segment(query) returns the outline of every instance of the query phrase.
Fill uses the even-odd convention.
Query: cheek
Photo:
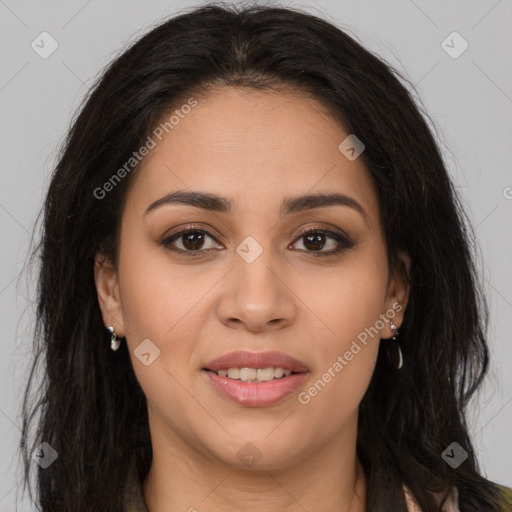
[[[205,296],[215,282],[215,276],[205,273],[200,266],[173,264],[169,254],[165,249],[146,238],[143,233],[138,233],[134,230],[132,234],[127,234],[123,241],[119,261],[119,278],[122,285],[121,289],[123,317],[127,331],[134,341],[150,337],[161,347],[167,339],[171,339],[175,333],[180,332],[189,325],[201,298]]]
[[[307,418],[307,421],[301,422],[302,437],[316,439],[319,443],[339,435],[343,430],[343,425],[355,424],[350,421],[356,417],[360,403],[368,387],[374,370],[377,355],[376,346],[359,347],[355,350],[350,343],[347,350],[352,353],[351,348],[356,352],[350,361],[346,359],[344,350],[339,350],[328,364],[312,377],[307,387],[297,395],[297,417]],[[341,356],[341,360],[337,360],[338,356]]]
[[[364,333],[376,324],[384,310],[387,291],[387,263],[384,256],[380,258],[381,251],[377,247],[373,250],[362,250],[347,257],[339,266],[323,270],[321,275],[317,274],[303,281],[302,297],[307,297],[306,304],[315,313],[323,335],[317,338],[318,346],[322,348],[321,353],[328,355],[330,361],[333,355],[349,349],[352,340],[364,338]],[[372,336],[378,341],[379,335]],[[324,364],[330,362],[324,359]],[[373,339],[369,334],[368,339]]]
[[[126,331],[126,338],[134,371],[148,399],[153,402],[163,401],[172,401],[181,394],[178,382],[184,382],[187,377],[188,364],[193,348],[194,328],[199,325],[198,308],[193,308],[198,301],[198,295],[206,294],[209,285],[202,278],[198,279],[180,270],[178,266],[170,265],[165,252],[161,247],[144,242],[141,234],[138,239],[135,235],[124,237],[119,259],[119,276],[123,318]]]
[[[387,278],[387,262],[384,257],[379,259],[380,251],[376,248],[374,252],[370,251],[362,252],[356,257],[345,260],[347,264],[331,270],[329,279],[317,279],[317,292],[308,294],[308,304],[312,310],[319,312],[318,316],[322,326],[322,334],[313,338],[314,348],[313,354],[316,363],[304,393],[297,399],[302,406],[319,417],[330,418],[336,423],[342,422],[356,410],[370,382],[377,358],[382,326],[381,314],[384,313]],[[335,403],[340,407],[332,407]]]

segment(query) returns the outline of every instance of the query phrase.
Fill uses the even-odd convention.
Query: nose
[[[298,309],[297,304],[299,300],[293,291],[293,267],[285,262],[273,257],[270,250],[264,250],[258,258],[250,263],[235,254],[234,267],[227,275],[224,281],[217,313],[220,319],[226,326],[245,329],[254,332],[279,329],[294,323]]]

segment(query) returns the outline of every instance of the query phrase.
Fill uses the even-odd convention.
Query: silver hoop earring
[[[112,351],[117,351],[120,346],[121,342],[122,341],[118,340],[115,332],[114,326],[109,326],[108,329],[111,333],[110,342],[110,347]]]
[[[388,359],[390,363],[394,368],[398,370],[402,368],[403,364],[403,357],[401,349],[400,344],[396,338],[398,334],[398,328],[392,321],[390,324],[391,329],[394,331],[391,340],[387,340],[387,353]]]

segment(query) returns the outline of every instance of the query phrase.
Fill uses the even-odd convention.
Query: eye
[[[209,239],[216,242],[215,238],[206,231],[204,230],[191,227],[184,229],[164,238],[161,243],[163,245],[172,251],[192,254],[186,254],[193,256],[203,254],[215,249],[220,249],[224,248],[215,243],[206,248],[204,246],[205,242]]]
[[[315,257],[320,256],[326,256],[338,254],[349,248],[353,247],[354,243],[347,237],[331,230],[321,229],[316,228],[302,232],[296,240],[301,240],[305,249],[299,249]],[[295,241],[290,248],[297,244]],[[328,250],[322,250],[327,247]]]
[[[304,230],[290,247],[315,257],[320,256],[328,256],[338,254],[356,245],[348,237],[339,233],[327,229],[313,228],[315,229]],[[199,256],[216,250],[220,250],[224,248],[209,232],[193,226],[190,226],[185,229],[172,233],[164,238],[160,243],[167,248],[172,251],[190,256]],[[295,247],[300,240],[304,249]],[[205,243],[210,239],[210,247],[205,247]]]

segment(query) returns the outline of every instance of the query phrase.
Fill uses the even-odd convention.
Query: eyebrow
[[[307,210],[324,207],[335,206],[346,206],[352,208],[361,214],[367,224],[369,224],[369,216],[361,204],[351,197],[340,193],[322,193],[320,192],[293,197],[288,197],[283,200],[280,209],[280,217]],[[193,191],[178,190],[170,193],[155,201],[149,205],[144,214],[145,215],[151,211],[163,205],[170,204],[182,204],[192,206],[209,211],[228,214],[234,214],[234,204],[232,200],[212,193]]]

